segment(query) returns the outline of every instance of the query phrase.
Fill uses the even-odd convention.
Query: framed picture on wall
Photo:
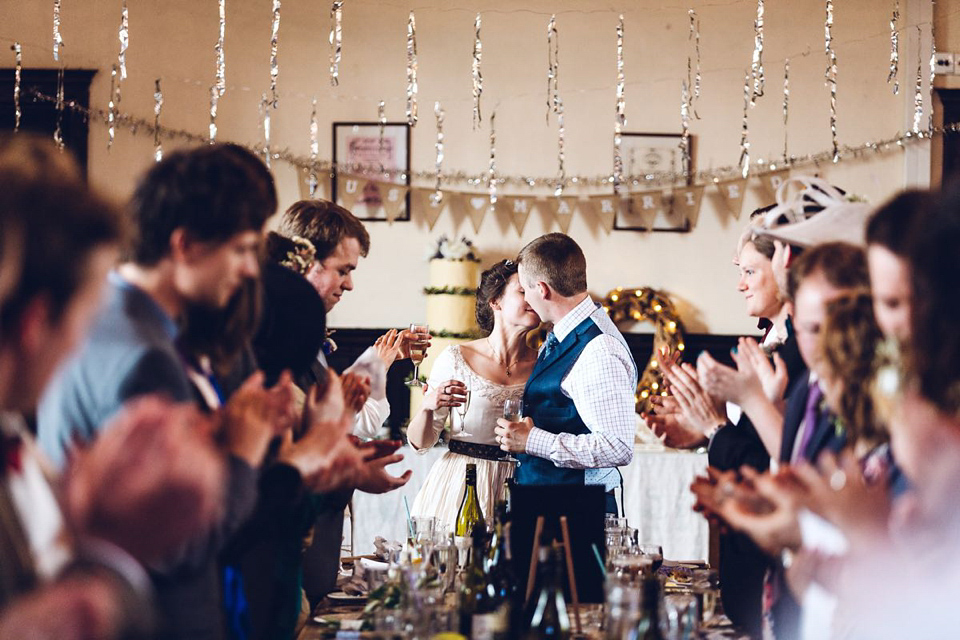
[[[621,150],[624,176],[640,176],[659,173],[669,173],[682,175],[685,167],[681,134],[657,133],[626,133],[622,134]],[[615,218],[614,229],[620,230],[685,232],[690,230],[690,224],[683,212],[672,208],[668,184],[645,191],[632,191]],[[690,136],[688,171],[693,174],[693,137]]]
[[[332,186],[332,199],[352,212],[359,218],[366,221],[410,221],[410,175],[411,129],[407,123],[346,122],[333,122],[333,154],[334,164]]]

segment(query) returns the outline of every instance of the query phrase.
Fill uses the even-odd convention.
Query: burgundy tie
[[[793,457],[793,463],[805,458],[805,453],[806,449],[809,444],[816,427],[820,413],[819,408],[819,404],[822,397],[822,391],[818,382],[813,382],[810,386],[805,411],[803,425],[803,431],[799,446],[796,450]]]

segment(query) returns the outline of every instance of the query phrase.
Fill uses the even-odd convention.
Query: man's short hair
[[[5,328],[15,324],[30,303],[39,296],[45,296],[50,304],[51,321],[57,321],[88,276],[88,262],[92,253],[101,247],[119,245],[123,238],[125,228],[122,215],[117,207],[83,182],[76,164],[69,155],[59,152],[51,141],[19,132],[16,142],[0,138],[0,221],[15,221],[14,229],[20,236],[20,273],[8,297],[0,307],[0,325]]]
[[[935,197],[929,191],[917,190],[908,190],[900,193],[881,206],[869,219],[866,229],[866,241],[868,245],[877,245],[885,248],[897,256],[906,257],[910,234],[915,225],[923,224],[919,221],[937,204]]]
[[[298,236],[309,240],[316,248],[316,260],[321,262],[331,255],[344,238],[355,238],[360,246],[360,255],[366,258],[370,247],[369,235],[362,222],[348,210],[331,201],[315,199],[295,202],[282,215],[278,230],[281,235],[291,238]]]
[[[517,260],[522,265],[529,278],[546,283],[561,296],[570,297],[587,291],[586,268],[586,260],[580,247],[573,239],[562,233],[550,233],[539,237],[527,244],[521,251]]]
[[[265,222],[277,209],[277,195],[272,177],[263,163],[249,151],[234,144],[215,144],[171,153],[150,169],[137,186],[132,201],[132,210],[136,231],[130,259],[141,266],[153,266],[170,253],[170,236],[178,228],[183,228],[190,239],[221,244],[240,232],[261,230]]]
[[[788,274],[787,293],[790,300],[794,300],[802,281],[815,273],[821,273],[830,285],[838,289],[857,290],[869,290],[869,278],[864,250],[859,247],[843,242],[831,242],[818,245],[808,249],[791,265]]]

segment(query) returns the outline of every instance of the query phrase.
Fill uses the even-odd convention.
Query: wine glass
[[[651,559],[653,572],[656,573],[663,564],[663,553],[662,546],[655,544],[646,543],[638,545],[639,552]]]
[[[505,400],[503,408],[503,418],[511,422],[518,422],[522,420],[523,402],[522,397],[512,397]],[[519,460],[508,452],[507,455],[501,459],[506,462],[510,462],[519,463]]]
[[[460,419],[460,431],[453,431],[458,435],[464,437],[470,437],[473,435],[466,432],[465,417],[468,411],[471,399],[471,391],[468,387],[462,392],[464,397],[460,404],[453,408]],[[453,421],[452,416],[451,419]]]
[[[419,375],[419,366],[424,358],[426,350],[423,342],[419,340],[410,344],[410,358],[414,365],[413,378],[407,384],[407,386],[416,387],[421,386]],[[411,323],[408,329],[416,335],[429,333],[429,326],[425,323]]]

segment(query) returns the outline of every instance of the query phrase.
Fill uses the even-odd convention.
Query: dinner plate
[[[366,602],[368,596],[364,595],[353,595],[345,593],[342,591],[336,591],[328,594],[325,596],[333,602],[340,604],[358,604]]]

